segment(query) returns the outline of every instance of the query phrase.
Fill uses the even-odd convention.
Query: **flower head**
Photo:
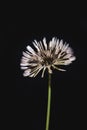
[[[69,46],[69,44],[64,43],[63,45],[63,40],[60,40],[54,37],[53,37],[51,41],[50,41],[48,45],[46,42],[46,38],[43,39],[43,42],[36,42],[38,41],[34,40],[33,44],[36,49],[37,50],[32,49],[29,45],[25,48],[27,49],[26,52],[23,52],[23,55],[21,59],[21,69],[25,70],[24,71],[23,75],[25,76],[34,77],[42,70],[43,70],[42,73],[42,78],[44,75],[44,73],[47,68],[48,72],[48,73],[52,73],[52,68],[62,71],[66,71],[64,70],[59,68],[60,65],[68,65],[77,58],[73,55],[73,51]]]

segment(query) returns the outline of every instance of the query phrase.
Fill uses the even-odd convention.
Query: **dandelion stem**
[[[49,130],[49,126],[50,116],[50,112],[51,100],[51,74],[49,74],[48,81],[48,98],[47,107],[47,111],[46,124],[46,130]]]

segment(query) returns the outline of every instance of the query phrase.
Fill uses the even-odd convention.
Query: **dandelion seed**
[[[60,40],[54,37],[53,37],[51,41],[47,45],[46,38],[43,38],[43,41],[37,42],[38,41],[34,40],[33,44],[36,49],[36,51],[29,46],[29,45],[26,47],[27,51],[25,52],[23,52],[23,54],[20,65],[21,65],[21,69],[25,70],[24,71],[24,75],[23,73],[24,76],[34,77],[42,70],[43,70],[42,73],[42,77],[44,77],[44,73],[47,68],[49,74],[53,73],[52,68],[55,69],[60,70],[58,71],[63,71],[65,70],[58,67],[61,65],[68,65],[72,63],[76,58],[73,53],[73,51],[69,46],[69,44],[63,43],[63,40]]]

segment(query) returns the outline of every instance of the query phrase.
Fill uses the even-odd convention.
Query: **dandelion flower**
[[[43,39],[42,43],[41,41],[37,42],[38,41],[34,40],[33,44],[36,49],[36,50],[32,48],[28,45],[26,48],[26,52],[23,52],[23,55],[21,61],[21,69],[25,70],[24,71],[23,75],[25,76],[34,77],[42,70],[43,70],[42,73],[42,77],[44,77],[44,73],[47,68],[49,74],[51,74],[53,72],[52,68],[55,69],[59,70],[60,71],[65,71],[65,70],[58,67],[61,65],[68,65],[72,63],[72,61],[74,61],[76,59],[74,55],[73,56],[73,51],[69,46],[69,44],[63,43],[63,40],[60,40],[54,37],[53,37],[51,41],[47,45],[46,38],[43,38]]]
[[[53,73],[53,69],[56,69],[60,71],[65,71],[65,70],[60,68],[59,66],[64,65],[68,65],[72,63],[76,58],[73,53],[73,51],[69,46],[69,44],[65,43],[63,43],[63,40],[60,40],[54,37],[53,37],[51,41],[47,45],[46,39],[45,37],[41,43],[41,41],[37,42],[38,41],[34,40],[33,45],[34,45],[34,49],[29,46],[29,44],[26,48],[26,50],[27,51],[23,52],[23,55],[21,59],[21,69],[25,70],[24,71],[23,75],[25,76],[34,77],[42,70],[42,77],[44,77],[44,73],[47,68],[48,72],[48,98],[47,109],[46,126],[46,130],[49,130],[50,113],[51,99],[51,74]]]

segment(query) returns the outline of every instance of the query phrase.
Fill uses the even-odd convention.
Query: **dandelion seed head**
[[[65,43],[63,43],[63,40],[60,40],[54,37],[53,37],[51,41],[47,45],[46,38],[43,38],[43,39],[42,43],[41,41],[37,42],[38,41],[34,40],[33,44],[36,49],[35,51],[31,46],[30,48],[29,44],[26,48],[28,50],[25,52],[23,52],[23,56],[22,56],[20,65],[22,70],[24,70],[23,76],[35,77],[41,70],[43,70],[42,73],[42,77],[44,77],[44,73],[47,68],[48,72],[49,73],[53,73],[52,68],[55,69],[59,70],[60,71],[66,71],[58,67],[61,65],[68,65],[72,63],[76,58],[73,53],[73,51],[71,47],[69,47],[69,44]]]

